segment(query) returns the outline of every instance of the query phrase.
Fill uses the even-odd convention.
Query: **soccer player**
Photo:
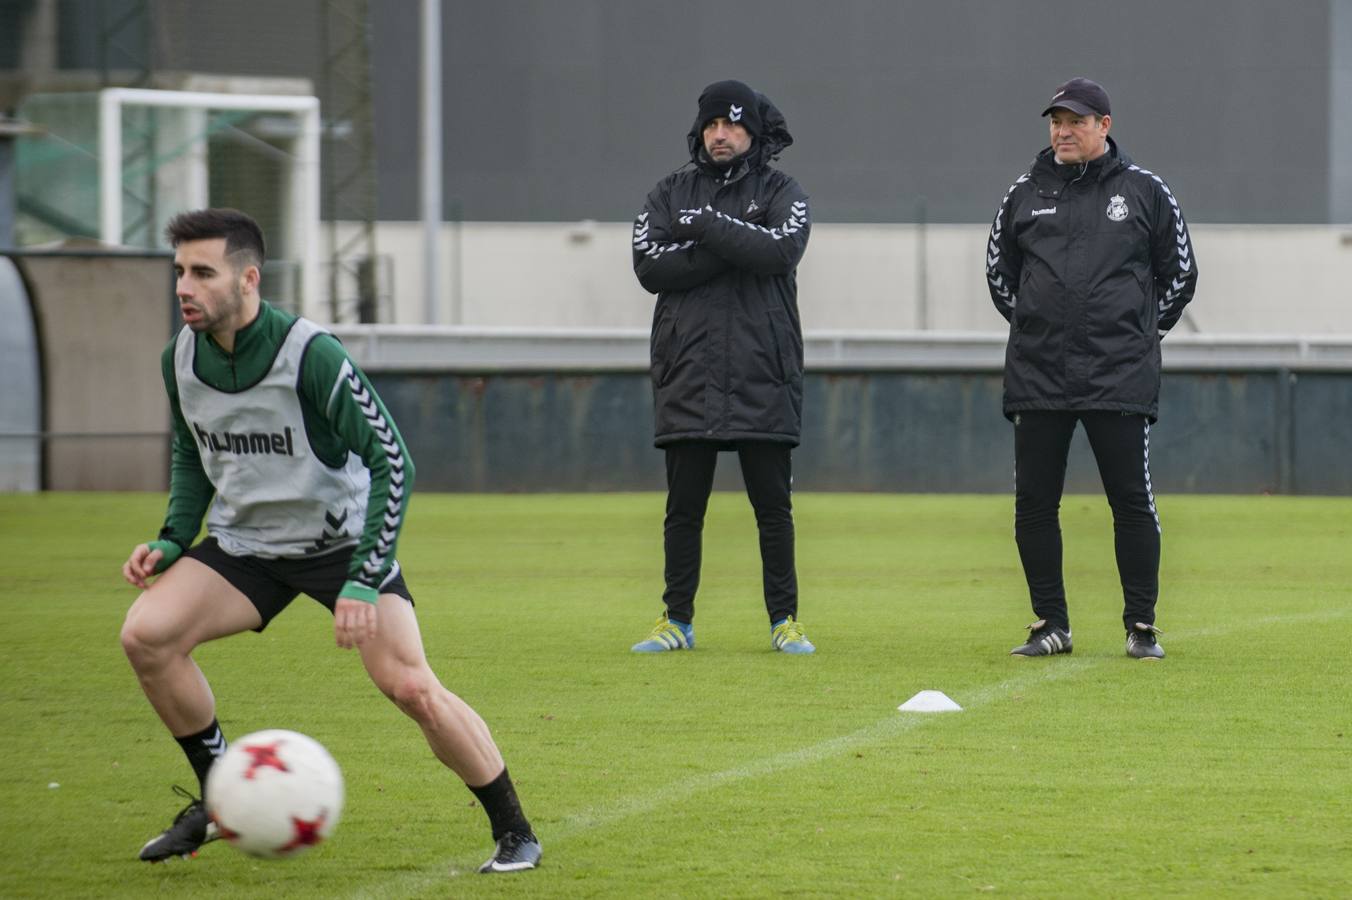
[[[664,610],[648,636],[631,648],[637,652],[664,652],[694,647],[694,601],[700,578],[703,525],[719,452],[736,450],[759,532],[764,597],[774,650],[805,655],[816,651],[799,621],[791,494],[791,451],[800,442],[803,387],[803,344],[797,303],[796,268],[805,251],[811,228],[806,194],[794,179],[770,164],[793,141],[781,112],[766,98],[738,80],[711,83],[699,96],[697,116],[686,138],[691,160],[655,185],[634,225],[632,260],[640,285],[657,296],[650,339],[656,445],[665,452],[668,492],[664,525],[665,579]]]
[[[1071,653],[1072,639],[1062,571],[1062,545],[1058,514],[1070,442],[1077,423],[1084,425],[1113,514],[1116,558],[1123,594],[1127,655],[1148,661],[1163,658],[1154,615],[1159,592],[1160,530],[1149,473],[1150,426],[1156,420],[1161,379],[1161,339],[1179,320],[1197,285],[1197,269],[1184,219],[1174,196],[1161,177],[1133,163],[1109,135],[1112,120],[1108,94],[1098,83],[1077,77],[1058,87],[1045,109],[1051,143],[1007,192],[993,224],[987,251],[987,277],[994,306],[1010,324],[1004,375],[1003,413],[1013,422],[1016,478],[1015,535],[1036,619],[1025,642],[1010,652],[1026,658]]]
[[[480,872],[506,872],[535,868],[542,853],[488,727],[468,705],[441,685],[426,661],[410,593],[394,553],[412,490],[413,466],[395,424],[363,374],[336,339],[315,324],[266,304],[257,292],[266,248],[257,222],[236,210],[208,209],[178,214],[165,230],[175,252],[176,290],[185,324],[160,359],[174,423],[169,511],[158,539],[135,547],[122,569],[125,580],[143,591],[130,608],[121,632],[121,643],[151,705],[183,750],[203,789],[212,763],[226,748],[210,686],[190,654],[202,643],[249,630],[260,631],[300,593],[308,594],[333,612],[336,645],[357,651],[373,683],[420,727],[435,756],[464,781],[489,816],[496,850]],[[144,845],[139,858],[152,862],[190,855],[218,835],[201,802],[179,787],[191,802],[164,832]],[[192,546],[205,513],[208,537]]]

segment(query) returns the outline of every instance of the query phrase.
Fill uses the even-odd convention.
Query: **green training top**
[[[261,302],[257,318],[235,334],[235,352],[227,354],[210,335],[185,328],[163,351],[161,363],[174,423],[169,508],[160,538],[187,549],[207,514],[207,529],[228,553],[297,558],[355,545],[348,576],[357,589],[343,593],[372,601],[395,566],[395,548],[411,491],[414,467],[391,416],[338,340],[313,323]]]

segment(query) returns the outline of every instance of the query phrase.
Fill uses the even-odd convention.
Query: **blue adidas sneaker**
[[[775,650],[786,653],[795,654],[810,654],[815,652],[815,647],[806,636],[800,623],[790,616],[773,624],[771,630],[772,645]]]
[[[669,619],[664,612],[657,620],[652,630],[647,638],[632,646],[632,652],[655,653],[676,650],[693,649],[695,645],[693,624]]]

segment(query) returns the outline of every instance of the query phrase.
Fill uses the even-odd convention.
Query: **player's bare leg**
[[[419,726],[437,758],[454,771],[478,798],[488,814],[497,846],[494,855],[479,871],[502,872],[534,868],[540,857],[540,846],[522,812],[501,755],[483,719],[466,703],[442,685],[427,663],[416,618],[411,605],[398,595],[387,594],[379,596],[376,634],[359,645],[364,665],[376,686]]]
[[[151,705],[185,752],[204,790],[206,772],[217,755],[224,751],[225,743],[216,725],[214,697],[206,680],[190,654],[198,644],[259,626],[261,619],[256,609],[242,594],[211,569],[191,558],[182,558],[154,581],[138,598],[128,612],[121,633],[122,646]],[[164,832],[146,843],[140,853],[140,859],[155,863],[177,856],[193,856],[199,847],[216,836],[201,802],[185,790],[176,788],[189,802]]]
[[[258,627],[262,620],[253,604],[219,574],[192,558],[183,558],[168,569],[137,599],[128,612],[121,633],[122,646],[150,703],[169,730],[176,736],[197,732],[209,725],[215,716],[214,698],[206,679],[190,655],[198,644]]]
[[[363,662],[375,685],[420,727],[435,755],[470,786],[486,785],[504,769],[503,760],[485,723],[471,707],[441,684],[427,663],[416,618],[410,604],[398,595],[384,594],[378,601],[378,628],[375,636],[359,646]]]

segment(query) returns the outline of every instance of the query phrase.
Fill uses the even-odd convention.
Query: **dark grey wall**
[[[232,0],[228,4],[217,0],[56,0],[57,64],[62,69],[98,70],[105,61],[111,69],[133,70],[146,67],[164,71],[192,72],[318,79],[324,61],[319,40],[322,0]],[[36,10],[34,0],[0,0],[0,15],[8,4],[13,8],[16,24]],[[379,8],[388,0],[372,0],[372,7]]]
[[[769,94],[783,110],[798,141],[781,162],[811,193],[818,222],[914,222],[922,197],[930,222],[986,222],[1008,186],[1047,139],[1039,112],[1056,84],[1075,74],[1102,80],[1114,99],[1114,134],[1131,157],[1167,178],[1192,222],[1319,223],[1352,219],[1352,0],[951,0],[503,0],[443,0],[445,197],[446,216],[489,221],[628,220],[656,179],[685,160],[684,138],[700,87],[718,78],[741,77]],[[94,30],[113,10],[144,9],[156,68],[232,74],[302,76],[320,81],[323,69],[321,0],[152,0],[145,8],[127,1],[60,0],[62,59],[70,65],[95,66]],[[379,217],[412,220],[418,216],[418,138],[419,4],[413,0],[370,0],[372,68],[379,165]],[[24,0],[0,0],[11,24],[34,8]],[[0,62],[18,55],[0,39]]]
[[[647,373],[478,375],[381,372],[371,377],[408,443],[421,489],[463,491],[661,490],[664,486],[662,455],[651,443],[651,390]],[[803,444],[794,454],[795,489],[808,491],[1000,492],[1013,489],[1012,429],[1001,414],[1001,374],[988,372],[901,372],[835,373],[816,371],[806,379]],[[1158,424],[1150,431],[1152,481],[1158,492],[1352,494],[1352,461],[1345,452],[1352,440],[1352,372],[1291,374],[1283,371],[1239,371],[1219,373],[1170,372],[1165,377]],[[1103,489],[1082,431],[1077,431],[1067,475],[1067,491],[1097,493]],[[735,457],[725,456],[716,483],[721,490],[740,488]]]
[[[932,2],[925,0],[626,0],[527,0],[487,4],[457,0],[444,4],[446,194],[469,220],[626,220],[658,177],[685,160],[684,139],[701,86],[719,78],[740,76],[780,104],[798,141],[781,162],[811,193],[818,221],[911,221],[923,196],[931,222],[983,222],[1047,137],[1039,113],[1055,85],[1076,73],[1096,77],[1114,100],[1114,134],[1128,153],[1169,180],[1192,222],[1327,222],[1330,214],[1329,106],[1332,5],[1347,0],[1140,0]],[[390,14],[374,19],[383,218],[411,218],[417,215],[416,100],[417,24],[410,4],[386,4]]]

